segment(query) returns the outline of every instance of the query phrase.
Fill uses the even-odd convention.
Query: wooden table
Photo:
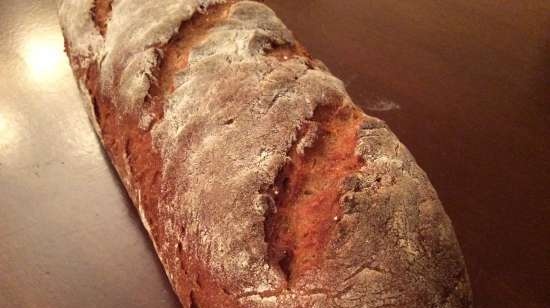
[[[501,1],[497,0],[398,1],[394,0],[267,0],[308,48],[345,81],[352,96],[367,112],[386,120],[430,176],[453,222],[468,265],[477,307],[550,308],[550,2],[546,0]],[[64,54],[53,0],[2,0],[0,8],[0,307],[178,307],[178,303],[169,286],[144,230],[102,151],[89,125]]]

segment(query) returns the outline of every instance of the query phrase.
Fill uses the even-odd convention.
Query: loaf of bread
[[[382,121],[364,114],[350,99],[341,81],[334,77],[320,61],[313,59],[269,8],[259,2],[227,0],[59,0],[59,15],[69,58],[92,123],[138,212],[174,289],[184,307],[473,307],[466,268],[452,226],[425,173],[417,165],[411,155]]]

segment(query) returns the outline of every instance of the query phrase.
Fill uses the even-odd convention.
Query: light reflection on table
[[[46,83],[50,84],[59,80],[59,79],[66,71],[65,55],[63,51],[63,41],[58,29],[57,29],[44,33],[31,34],[25,39],[22,52],[27,69],[27,73],[34,81]]]

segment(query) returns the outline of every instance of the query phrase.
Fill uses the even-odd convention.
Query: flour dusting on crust
[[[209,8],[225,0],[113,0],[110,21],[103,37],[90,16],[95,0],[59,0],[59,15],[74,69],[98,134],[104,133],[95,119],[94,100],[85,88],[88,69],[98,67],[100,92],[114,104],[117,119],[136,118],[136,129],[149,137],[150,150],[160,155],[161,165],[157,171],[162,198],[155,204],[147,204],[145,190],[134,183],[141,170],[132,170],[135,154],[121,153],[123,160],[115,164],[147,230],[153,239],[155,249],[176,292],[182,284],[199,285],[198,273],[186,272],[186,265],[198,261],[222,288],[224,296],[229,296],[244,307],[471,307],[468,280],[461,254],[450,223],[426,175],[416,164],[412,156],[382,121],[366,116],[363,125],[357,132],[356,154],[363,161],[359,169],[345,179],[339,204],[342,214],[336,217],[331,237],[323,248],[323,267],[310,269],[291,283],[281,266],[269,262],[265,230],[266,218],[273,206],[273,198],[265,192],[273,188],[277,177],[289,160],[288,154],[294,146],[301,156],[317,141],[321,133],[312,118],[319,108],[337,102],[343,106],[353,105],[341,81],[336,78],[319,62],[298,54],[279,58],[269,55],[270,51],[294,47],[296,43],[291,33],[269,8],[257,2],[245,1],[230,2],[227,13],[190,50],[186,64],[175,76],[173,91],[164,94],[163,116],[158,118],[143,106],[155,81],[153,72],[165,58],[162,50],[184,23],[198,14],[208,14]],[[192,306],[193,294],[177,293],[183,303]]]
[[[189,19],[196,13],[205,9],[210,5],[223,2],[222,0],[166,0],[160,1],[138,0],[114,0],[112,7],[112,16],[105,39],[104,59],[102,59],[101,77],[103,90],[107,93],[120,93],[115,102],[122,110],[131,111],[140,108],[151,85],[152,68],[157,64],[159,47],[167,43],[170,38],[176,33],[181,23]],[[120,74],[120,81],[115,80],[115,72]]]
[[[70,42],[72,56],[78,56],[81,60],[81,68],[87,68],[91,61],[95,61],[101,55],[104,45],[103,39],[96,27],[91,16],[91,11],[94,6],[94,0],[67,0],[63,1],[58,1],[58,13],[66,41]]]

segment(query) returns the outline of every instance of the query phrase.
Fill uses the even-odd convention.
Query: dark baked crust
[[[408,151],[381,121],[363,114],[351,101],[340,81],[333,77],[319,61],[313,60],[268,7],[251,1],[170,0],[163,4],[148,0],[86,0],[78,2],[60,1],[59,11],[69,57],[96,130],[143,220],[172,284],[184,307],[471,307],[471,295],[464,263],[452,227],[426,175],[417,165]]]

